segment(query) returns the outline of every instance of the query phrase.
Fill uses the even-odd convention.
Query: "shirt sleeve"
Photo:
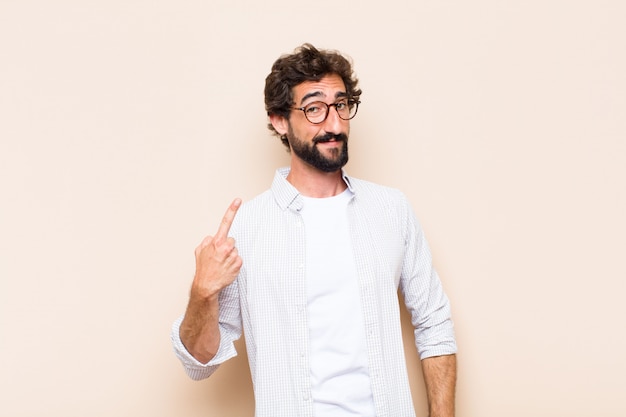
[[[240,312],[238,298],[233,296],[237,294],[236,281],[220,293],[220,316],[219,320],[220,338],[220,344],[215,357],[205,364],[200,362],[190,354],[180,339],[180,326],[184,316],[179,317],[172,325],[170,336],[175,354],[181,362],[188,376],[194,380],[200,380],[208,378],[218,369],[219,365],[238,354],[234,346],[234,342],[239,339],[242,334]]]
[[[400,289],[409,312],[414,329],[415,344],[421,359],[436,356],[455,354],[457,350],[449,300],[444,291],[439,277],[432,264],[432,256],[422,228],[408,202],[405,199],[406,209],[406,225],[405,254],[400,281]]]

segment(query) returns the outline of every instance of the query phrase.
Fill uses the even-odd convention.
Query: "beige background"
[[[233,196],[249,199],[268,187],[275,168],[289,161],[281,144],[266,131],[262,94],[264,79],[274,59],[305,41],[344,51],[353,58],[364,91],[362,107],[352,125],[350,174],[399,188],[408,195],[427,232],[442,279],[452,301],[459,343],[458,417],[626,416],[625,254],[626,250],[626,5],[621,0],[573,1],[415,1],[355,2],[111,0],[0,0],[0,416],[253,416],[253,398],[244,354],[226,365],[210,380],[198,383],[188,380],[172,353],[168,335],[171,322],[183,311],[193,271],[193,249],[205,234],[212,233]],[[419,366],[409,342],[408,357],[418,415],[426,415]]]

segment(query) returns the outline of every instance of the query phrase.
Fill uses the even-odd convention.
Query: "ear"
[[[274,114],[273,114],[269,116],[270,120],[271,123],[274,128],[281,136],[286,134],[288,131],[288,120],[282,116]]]

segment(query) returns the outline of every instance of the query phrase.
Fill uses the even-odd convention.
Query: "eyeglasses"
[[[310,103],[303,107],[294,107],[293,110],[302,110],[306,118],[310,123],[317,124],[323,123],[327,118],[329,114],[329,107],[335,107],[339,117],[343,120],[350,120],[356,115],[360,101],[352,100],[342,100],[332,104],[328,104],[324,102],[318,101]]]

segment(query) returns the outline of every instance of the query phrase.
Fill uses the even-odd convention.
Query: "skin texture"
[[[228,237],[228,233],[241,203],[241,199],[235,199],[228,208],[214,237],[208,235],[195,250],[196,270],[185,315],[180,328],[180,337],[187,350],[199,361],[203,363],[209,362],[216,355],[220,341],[220,337],[218,324],[219,312],[218,298],[220,291],[234,281],[237,276],[242,265],[242,260],[239,256],[236,248],[234,239]]]
[[[304,113],[298,110],[292,111],[289,120],[277,115],[270,116],[270,121],[274,127],[281,135],[286,134],[289,140],[291,149],[291,170],[287,179],[301,194],[311,197],[321,198],[334,196],[344,191],[346,186],[342,178],[340,169],[330,172],[325,172],[304,161],[294,149],[304,146],[309,147],[316,147],[321,156],[331,161],[336,161],[341,158],[341,149],[346,146],[350,130],[350,122],[340,118],[335,109],[331,107],[328,117],[323,123],[313,124],[306,120]],[[308,81],[298,85],[293,89],[294,106],[299,107],[314,101],[323,101],[330,105],[346,94],[343,80],[337,75],[333,74],[327,76],[316,82]],[[314,144],[315,138],[323,137],[327,134],[336,135],[345,135],[347,141],[334,141]]]
[[[453,417],[455,414],[455,396],[456,374],[457,365],[456,360],[456,355],[445,355],[447,356],[430,357],[421,361],[428,399],[429,409],[429,417]]]
[[[196,269],[187,310],[180,329],[180,338],[187,349],[199,362],[208,363],[217,353],[220,341],[218,322],[219,303],[218,298],[220,291],[234,281],[238,274],[242,264],[233,239],[227,236],[241,202],[236,198],[227,210],[215,236],[207,236],[195,250]],[[333,107],[324,123],[314,124],[309,122],[302,111],[292,110],[289,119],[276,115],[270,115],[270,121],[278,133],[288,137],[291,151],[291,169],[287,179],[300,193],[308,197],[323,198],[337,195],[347,189],[340,170],[347,160],[347,143],[350,130],[350,122],[340,118]],[[429,403],[430,417],[454,417],[454,398],[456,379],[456,355],[449,355],[424,359],[422,365]],[[302,83],[293,88],[294,107],[302,107],[313,101],[321,101],[332,104],[346,95],[344,82],[338,75],[330,74],[318,81]],[[301,157],[303,150],[317,154],[316,159],[323,159],[326,166],[335,164],[338,168],[329,172],[315,166],[316,162]],[[330,134],[336,138],[326,143],[316,140]]]

